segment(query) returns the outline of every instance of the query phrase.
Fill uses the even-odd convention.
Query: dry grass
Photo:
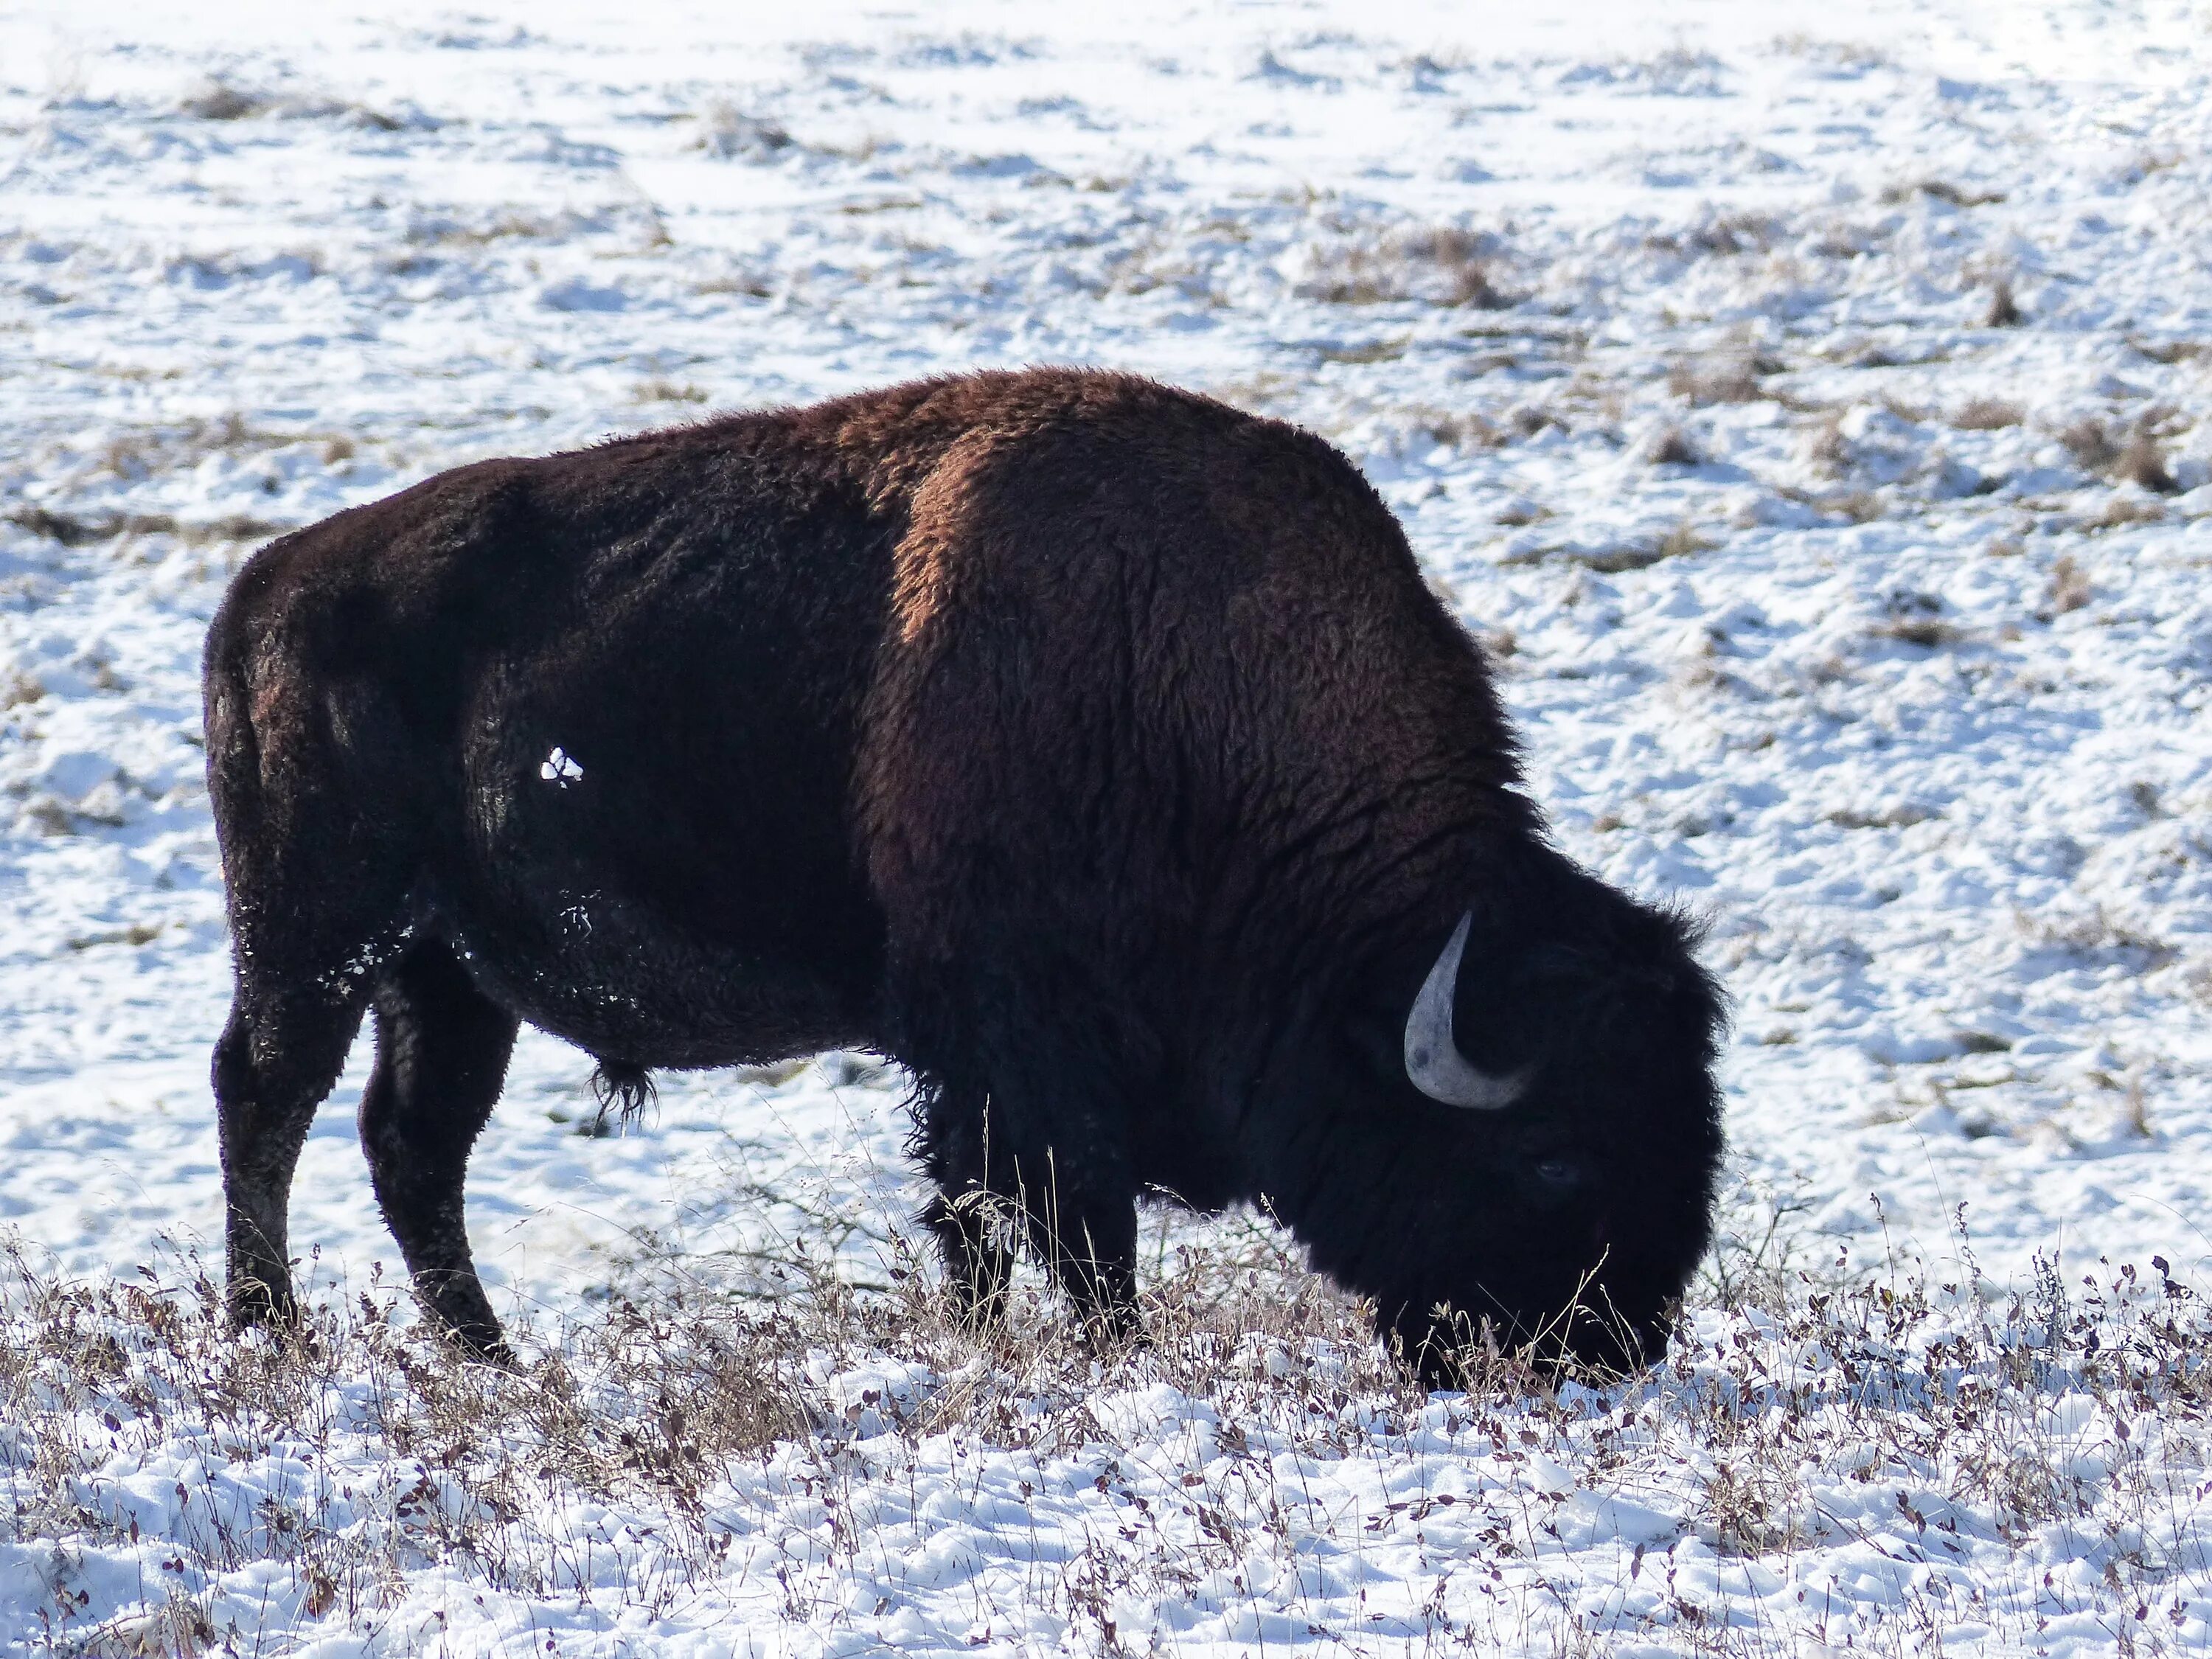
[[[1892,185],[1882,191],[1880,200],[1893,206],[1908,202],[1919,195],[1955,208],[1968,208],[2000,204],[2007,198],[2004,192],[1974,191],[1937,179],[1928,179],[1908,184]]]
[[[1659,232],[1644,236],[1641,246],[1649,252],[1680,257],[1728,256],[1768,253],[1784,234],[1784,227],[1773,216],[1750,210],[1713,213],[1696,227],[1682,232]]]
[[[1685,361],[1675,364],[1668,373],[1668,392],[1696,406],[1758,401],[1766,397],[1760,377],[1780,372],[1784,366],[1780,362],[1750,353],[1732,353],[1699,361]]]
[[[99,470],[122,482],[137,483],[168,472],[190,470],[213,455],[227,455],[241,459],[301,445],[316,446],[325,465],[337,465],[357,453],[356,441],[349,434],[313,429],[283,430],[258,426],[235,410],[215,417],[193,417],[181,422],[123,428],[113,431],[94,449]],[[110,513],[86,519],[82,522],[124,524],[127,519]],[[109,532],[102,532],[91,539],[105,539]]]
[[[1804,451],[1806,461],[1812,469],[1823,477],[1837,479],[1848,471],[1851,460],[1850,443],[1842,430],[1843,412],[1832,410],[1820,417],[1805,440]]]
[[[1911,802],[1873,811],[1848,808],[1833,811],[1826,816],[1826,821],[1845,829],[1899,829],[1912,827],[1940,816],[1933,810]]]
[[[1317,257],[1314,273],[1300,288],[1301,294],[1334,304],[1364,305],[1414,301],[1445,307],[1492,310],[1504,309],[1519,302],[1497,284],[1504,250],[1496,236],[1448,228],[1400,233],[1373,245],[1350,244],[1322,251]]]
[[[1549,1389],[1510,1356],[1475,1349],[1466,1396],[1425,1396],[1364,1334],[1362,1312],[1274,1252],[1178,1253],[1148,1292],[1151,1347],[1094,1356],[1047,1304],[1023,1298],[1006,1328],[978,1342],[906,1261],[874,1296],[799,1261],[781,1300],[737,1303],[681,1277],[550,1332],[522,1332],[520,1371],[466,1365],[398,1318],[388,1291],[319,1304],[294,1339],[234,1338],[204,1278],[67,1284],[9,1260],[0,1310],[0,1532],[47,1562],[37,1638],[56,1651],[191,1653],[227,1642],[243,1653],[344,1632],[383,1651],[438,1646],[446,1614],[399,1613],[428,1574],[441,1607],[484,1599],[590,1605],[631,1626],[766,1576],[786,1635],[871,1640],[887,1550],[926,1547],[916,1484],[997,1457],[995,1481],[1085,1517],[1057,1571],[1024,1578],[1020,1604],[977,1613],[1051,1625],[1082,1651],[1144,1650],[1133,1617],[1208,1602],[1297,1620],[1314,1559],[1413,1545],[1423,1528],[1461,1539],[1425,1611],[1430,1648],[1593,1652],[1640,1636],[1692,1653],[1784,1656],[1828,1644],[1901,1651],[1959,1617],[1950,1577],[1904,1570],[1893,1607],[1812,1601],[1747,1620],[1727,1586],[1765,1574],[1818,1583],[1821,1550],[1937,1562],[1967,1549],[2030,1552],[2012,1583],[1991,1572],[1975,1618],[1999,1644],[2033,1641],[2040,1620],[2085,1609],[2123,1621],[2142,1654],[2175,1651],[2208,1563],[2190,1498],[2204,1479],[2212,1340],[2203,1306],[2156,1262],[2067,1285],[2048,1270],[2022,1295],[1984,1294],[1972,1273],[1943,1285],[1796,1265],[1779,1216],[1728,1235],[1675,1350],[1650,1376],[1612,1387]],[[1190,1462],[1114,1425],[1112,1402],[1166,1395],[1206,1426]],[[1660,1517],[1648,1542],[1575,1553],[1560,1527],[1618,1501]],[[2093,1584],[2036,1583],[2035,1550],[2054,1534],[2103,1573]],[[91,1557],[143,1562],[135,1595],[77,1587]],[[1676,1577],[1685,1540],[1737,1571]],[[1349,1511],[1316,1497],[1315,1480],[1375,1494]],[[1410,1489],[1392,1471],[1431,1469]]]
[[[160,936],[162,929],[160,925],[138,923],[125,927],[70,938],[65,944],[70,951],[80,951],[118,944],[136,947],[149,944]]]
[[[263,114],[275,107],[276,100],[266,94],[242,88],[226,82],[211,80],[197,88],[179,101],[180,112],[196,118],[219,121],[236,120]]]
[[[1658,550],[1662,557],[1687,556],[1711,550],[1720,545],[1719,542],[1701,533],[1692,520],[1686,518],[1662,538],[1658,544]]]
[[[1483,415],[1474,411],[1437,412],[1422,418],[1419,428],[1437,443],[1462,450],[1490,449],[1502,447],[1510,441],[1510,435]]]
[[[2083,529],[2094,532],[2136,525],[2162,522],[2166,514],[2160,504],[2115,495],[2094,514],[2080,522]]]
[[[1877,636],[1892,639],[1923,648],[1935,648],[1960,641],[1966,636],[1955,625],[1936,617],[1912,616],[1894,618],[1877,627],[1875,631]]]
[[[269,115],[290,118],[342,117],[362,125],[386,131],[400,131],[406,124],[394,116],[349,101],[325,97],[282,96],[256,88],[246,88],[220,77],[211,77],[198,83],[179,101],[179,112],[193,118],[228,122]]]
[[[2073,459],[2085,471],[2159,494],[2172,494],[2177,488],[2158,441],[2160,432],[2169,429],[2171,411],[2154,409],[2137,420],[2130,428],[2121,430],[2094,416],[2086,416],[2064,428],[2056,435]]]
[[[641,404],[669,403],[703,404],[708,401],[709,394],[705,389],[690,383],[676,381],[664,378],[655,378],[637,383],[631,390],[632,401]]]
[[[772,298],[775,290],[769,281],[760,276],[740,274],[705,279],[696,284],[694,291],[702,295],[728,294],[758,299]]]
[[[694,145],[719,158],[762,161],[777,156],[794,148],[793,137],[780,125],[748,114],[724,100],[710,103],[702,118],[700,136]]]
[[[172,535],[190,544],[265,540],[295,526],[235,514],[208,520],[185,520],[168,514],[132,514],[108,513],[96,516],[72,514],[40,507],[18,508],[6,515],[9,522],[72,548],[142,535]]]
[[[415,247],[443,247],[472,250],[508,240],[560,240],[582,231],[600,228],[600,221],[572,213],[550,215],[523,208],[504,208],[476,215],[465,220],[446,214],[426,214],[410,222],[404,239]]]
[[[1956,429],[1979,431],[2003,429],[2022,424],[2027,412],[2018,404],[2001,398],[1975,398],[1963,405],[1950,416],[1949,422]]]
[[[2058,441],[2080,467],[2093,473],[2102,473],[2113,465],[2123,453],[2119,443],[2106,422],[2094,416],[2085,416],[2058,431]]]
[[[210,1574],[260,1558],[289,1570],[310,1624],[331,1613],[373,1627],[412,1567],[444,1559],[507,1592],[558,1596],[568,1553],[584,1545],[525,1521],[585,1502],[638,1503],[659,1510],[674,1558],[636,1599],[656,1612],[721,1570],[731,1537],[709,1520],[702,1499],[732,1467],[788,1443],[876,1431],[878,1413],[909,1441],[953,1433],[1012,1450],[1054,1448],[1097,1434],[1081,1403],[1102,1379],[1145,1376],[1205,1397],[1247,1382],[1253,1342],[1325,1343],[1341,1360],[1282,1390],[1417,1412],[1425,1396],[1365,1335],[1365,1311],[1269,1249],[1248,1257],[1171,1259],[1146,1299],[1151,1347],[1097,1354],[1057,1307],[1030,1293],[1001,1328],[978,1338],[909,1257],[892,1267],[888,1293],[866,1294],[800,1254],[782,1264],[783,1297],[734,1300],[665,1260],[650,1267],[651,1294],[616,1295],[602,1310],[551,1330],[515,1332],[524,1364],[514,1372],[466,1363],[410,1319],[390,1288],[321,1302],[283,1339],[228,1331],[219,1288],[204,1275],[86,1285],[39,1275],[12,1245],[0,1254],[0,1538],[70,1540],[74,1547],[137,1541],[138,1523],[101,1499],[100,1469],[182,1435],[240,1466],[270,1456],[299,1460],[312,1474],[280,1506],[225,1504],[211,1477],[205,1499],[178,1489],[185,1552]],[[902,1398],[833,1399],[821,1385],[827,1374],[887,1354],[939,1380]],[[369,1442],[371,1457],[408,1473],[366,1526],[332,1474]],[[196,1643],[216,1626],[206,1603],[173,1595],[150,1614]],[[1510,1393],[1534,1386],[1527,1368],[1492,1351],[1471,1362]],[[70,1617],[66,1595],[47,1614],[51,1632]]]
[[[2084,910],[2039,912],[2015,911],[2014,924],[2033,949],[2050,951],[2087,963],[2116,966],[2133,974],[2149,973],[2177,961],[2181,954],[2174,946],[2124,918],[2116,916],[2100,902]]]
[[[2197,360],[2212,354],[2212,346],[2202,342],[2186,341],[2152,341],[2130,337],[2129,343],[2132,349],[2150,362],[2166,366]]]
[[[1887,619],[1871,630],[1875,637],[1891,639],[1924,648],[1934,648],[1960,642],[1966,637],[1961,629],[1943,617],[1943,602],[1934,594],[1912,592],[1893,592],[1887,602]]]
[[[1823,512],[1837,514],[1855,524],[1875,522],[1887,515],[1887,503],[1879,491],[1861,489],[1839,491],[1815,497],[1811,503]]]
[[[2131,437],[2113,462],[2112,471],[2116,478],[2158,494],[2172,494],[2178,488],[2158,445],[2150,433],[2139,430]]]

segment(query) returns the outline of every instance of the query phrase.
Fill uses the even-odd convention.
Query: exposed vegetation
[[[401,1317],[390,1289],[323,1302],[295,1340],[233,1338],[205,1278],[63,1284],[10,1257],[0,1312],[0,1527],[45,1560],[40,1637],[59,1650],[189,1653],[224,1642],[281,1652],[337,1624],[403,1651],[454,1641],[507,1598],[565,1591],[611,1621],[716,1608],[806,1638],[896,1641],[902,1570],[943,1523],[976,1518],[1001,1563],[968,1584],[977,1631],[1026,1632],[1017,1644],[1116,1653],[1169,1644],[1189,1616],[1327,1624],[1344,1602],[1343,1575],[1428,1539],[1419,1585],[1395,1569],[1372,1579],[1373,1637],[1421,1635],[1436,1649],[1598,1651],[1639,1633],[1696,1653],[1798,1654],[1807,1644],[1909,1649],[1914,1631],[1972,1622],[2007,1648],[2091,1624],[2138,1654],[2194,1650],[2208,1632],[2190,1603],[2212,1567],[2198,1516],[2212,1402],[2212,1322],[2160,1261],[2065,1281],[2048,1268],[2026,1296],[1984,1294],[1965,1250],[1954,1284],[1781,1261],[1773,1227],[1726,1247],[1668,1363],[1630,1383],[1549,1389],[1509,1355],[1475,1352],[1471,1393],[1425,1397],[1363,1334],[1363,1315],[1254,1233],[1171,1259],[1147,1299],[1152,1346],[1094,1356],[1048,1303],[1023,1299],[1006,1329],[979,1342],[903,1256],[887,1293],[866,1294],[794,1258],[783,1298],[740,1301],[672,1276],[579,1322],[526,1335],[518,1372],[463,1364]],[[1875,1595],[1828,1570],[1779,1595],[1802,1552],[1853,1544],[1898,1583]],[[1579,1583],[1593,1527],[1635,1554],[1625,1595]],[[1042,1574],[1027,1553],[1039,1524],[1093,1541]]]

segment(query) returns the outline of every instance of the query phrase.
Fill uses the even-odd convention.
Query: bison
[[[988,1319],[1004,1298],[1012,1238],[1032,1250],[1096,1328],[1133,1329],[1135,1205],[1148,1192],[1203,1210],[1261,1201],[1434,1377],[1473,1328],[1607,1367],[1648,1361],[1705,1245],[1722,1139],[1713,1069],[1723,1005],[1683,917],[1612,890],[1550,845],[1480,649],[1427,586],[1395,518],[1348,459],[1314,434],[1139,377],[1043,369],[926,380],[804,408],[737,414],[544,458],[471,464],[270,543],[241,568],[209,632],[204,681],[208,767],[234,937],[235,1001],[215,1051],[231,1311],[243,1323],[289,1316],[287,1196],[304,1134],[370,1010],[376,1050],[358,1121],[377,1196],[428,1312],[471,1352],[506,1356],[464,1229],[464,1164],[495,1103],[520,1020],[587,1050],[605,1087],[633,1099],[653,1068],[721,1067],[854,1047],[895,1057],[915,1079],[914,1153],[936,1189],[921,1216],[970,1315]]]

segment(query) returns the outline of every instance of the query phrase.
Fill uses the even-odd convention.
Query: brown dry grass
[[[2154,437],[2148,431],[2138,431],[2132,436],[2112,464],[2113,477],[2157,494],[2172,494],[2177,489],[2176,483],[2166,465],[2163,453]]]
[[[1503,252],[1497,238],[1451,227],[1399,233],[1372,245],[1349,244],[1322,252],[1313,276],[1300,287],[1307,295],[1334,304],[1366,305],[1416,301],[1444,307],[1492,310],[1506,309],[1518,301],[1498,285]]]
[[[2115,495],[2095,513],[2081,521],[2081,528],[2094,532],[2139,525],[2161,522],[2166,518],[2166,511],[2160,504]]]
[[[2057,439],[2077,465],[2085,471],[2158,494],[2172,494],[2177,488],[2159,441],[2161,434],[2170,434],[2173,427],[2172,410],[2154,407],[2124,429],[2091,415],[2074,422],[2057,432]]]
[[[2103,473],[2118,461],[2123,450],[2107,423],[2094,416],[2086,416],[2066,426],[2057,433],[2058,441],[2079,466],[2093,473]]]
[[[189,544],[262,541],[295,527],[291,525],[236,515],[206,520],[184,520],[169,514],[103,514],[98,516],[83,516],[38,507],[20,508],[6,515],[8,521],[32,532],[72,547],[143,535],[172,535]]]
[[[663,377],[638,382],[631,390],[631,399],[637,404],[672,403],[704,404],[710,396],[706,390],[694,384],[675,381]]]
[[[2202,342],[2188,341],[2152,341],[2133,337],[2129,340],[2130,348],[2149,361],[2165,367],[2197,360],[2212,353],[2212,347]]]
[[[1020,1297],[1006,1327],[977,1339],[905,1258],[876,1295],[798,1260],[782,1298],[738,1302],[672,1269],[651,1295],[624,1295],[555,1329],[518,1332],[526,1364],[514,1373],[465,1364],[402,1318],[388,1290],[320,1304],[287,1340],[232,1336],[216,1287],[199,1276],[72,1284],[7,1260],[0,1295],[0,1535],[53,1554],[56,1600],[37,1612],[48,1648],[191,1654],[215,1646],[386,1631],[412,1576],[435,1565],[444,1594],[573,1598],[602,1505],[655,1517],[618,1582],[595,1579],[587,1599],[630,1621],[662,1618],[738,1572],[775,1538],[730,1516],[732,1474],[775,1466],[817,1495],[806,1571],[787,1579],[781,1616],[795,1632],[861,1629],[852,1597],[884,1547],[852,1519],[868,1482],[906,1484],[946,1442],[1045,1468],[1099,1460],[1099,1510],[1139,1524],[1028,1591],[1103,1653],[1131,1599],[1170,1604],[1257,1565],[1309,1562],[1325,1520],[1288,1470],[1352,1468],[1381,1494],[1344,1544],[1407,1534],[1449,1498],[1395,1492],[1389,1474],[1416,1441],[1527,1473],[1519,1510],[1498,1510],[1474,1566],[1535,1574],[1534,1602],[1432,1607],[1431,1646],[1597,1651],[1637,1632],[1711,1654],[1781,1656],[1831,1639],[1817,1607],[1796,1627],[1747,1628],[1713,1589],[1669,1595],[1641,1625],[1595,1622],[1558,1561],[1549,1486],[1661,1504],[1717,1555],[1777,1573],[1867,1535],[1845,1493],[1895,1488],[1898,1526],[1930,1548],[1978,1535],[2033,1549],[2053,1524],[2087,1541],[2106,1569],[2090,1607],[2160,1610],[2136,1650],[2158,1653],[2207,1560],[2185,1518],[2203,1472],[2212,1402],[2212,1322],[2186,1287],[2127,1266],[2070,1285],[2048,1269],[2020,1294],[1938,1285],[1799,1259],[1782,1209],[1724,1231],[1693,1317],[1664,1364],[1626,1386],[1553,1390],[1510,1356],[1474,1349],[1465,1398],[1427,1397],[1364,1335],[1364,1310],[1304,1273],[1259,1234],[1170,1257],[1146,1293],[1151,1347],[1093,1354],[1047,1301]],[[67,1588],[65,1564],[89,1548],[128,1553],[137,1536],[123,1480],[176,1447],[190,1452],[143,1597],[88,1627]],[[1103,1395],[1165,1387],[1200,1403],[1234,1479],[1193,1473],[1145,1488],[1093,1407]],[[260,1563],[263,1629],[230,1631],[214,1582]],[[1899,1640],[1947,1612],[1946,1590],[1913,1577],[1881,1635]],[[221,1472],[270,1465],[297,1471],[293,1486],[226,1505]],[[1999,1641],[2029,1641],[2044,1599],[1978,1614]],[[851,1393],[824,1379],[881,1364],[915,1381]],[[1142,1520],[1144,1492],[1180,1500],[1188,1527]],[[2078,1419],[2104,1428],[2099,1456],[2085,1461]],[[1649,1565],[1673,1584],[1671,1547]]]
[[[1819,417],[1804,441],[1804,453],[1807,462],[1820,475],[1832,478],[1841,477],[1850,468],[1851,459],[1850,443],[1842,430],[1843,412],[1831,410]]]
[[[223,81],[211,80],[197,88],[179,101],[180,112],[196,118],[217,121],[238,120],[264,113],[275,106],[276,100],[265,94],[241,88]]]
[[[750,115],[726,100],[711,101],[701,118],[701,132],[694,146],[723,159],[764,160],[793,149],[794,140],[780,125]]]
[[[2001,398],[1977,398],[1966,403],[1951,416],[1949,423],[1957,429],[1979,431],[2001,429],[2021,425],[2026,417],[2026,411],[2018,404]]]
[[[1757,401],[1767,397],[1760,377],[1781,371],[1781,362],[1750,353],[1735,353],[1700,360],[1679,362],[1669,370],[1667,381],[1669,392],[1695,406]]]
[[[1914,616],[1895,618],[1879,626],[1875,631],[1877,635],[1926,648],[1935,648],[1960,641],[1966,636],[1955,625],[1935,617]]]

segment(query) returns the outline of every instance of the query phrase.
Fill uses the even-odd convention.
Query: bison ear
[[[1438,1103],[1469,1109],[1498,1110],[1512,1105],[1524,1092],[1534,1068],[1526,1066],[1509,1074],[1487,1072],[1474,1065],[1461,1048],[1455,1029],[1462,962],[1474,919],[1471,910],[1463,915],[1425,978],[1406,1018],[1402,1036],[1402,1059],[1406,1076],[1422,1093]]]

